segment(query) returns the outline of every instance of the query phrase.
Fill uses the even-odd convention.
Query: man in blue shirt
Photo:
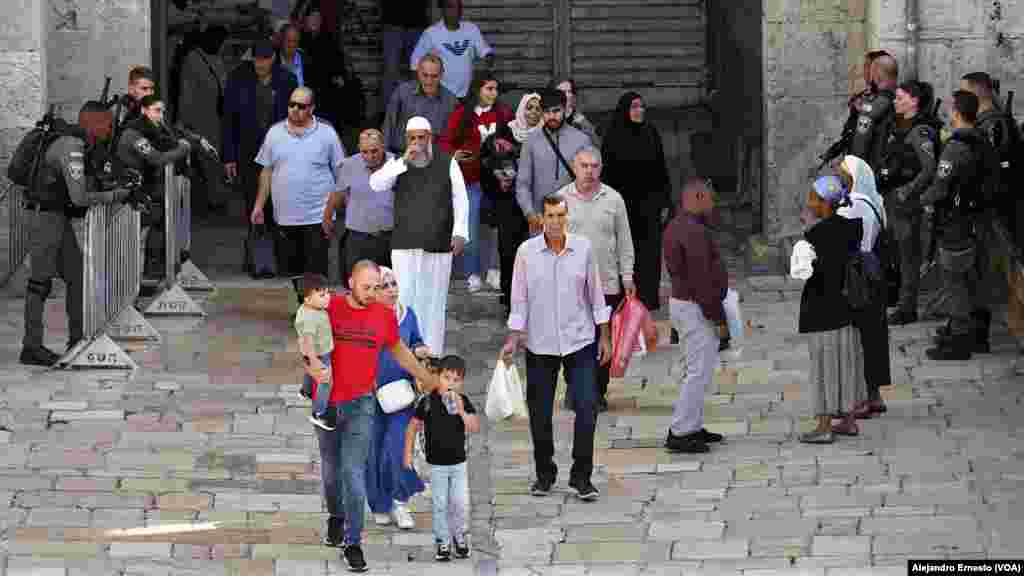
[[[262,224],[265,220],[263,210],[268,197],[272,195],[274,214],[279,232],[275,238],[278,258],[283,268],[282,275],[290,276],[296,289],[297,298],[302,299],[297,282],[305,272],[313,272],[327,276],[329,243],[322,225],[322,219],[330,194],[338,190],[340,171],[345,154],[337,133],[330,124],[314,116],[314,94],[309,88],[301,87],[293,91],[289,101],[287,119],[272,126],[268,132],[256,160],[262,168],[259,179],[258,193],[251,217],[252,224]]]

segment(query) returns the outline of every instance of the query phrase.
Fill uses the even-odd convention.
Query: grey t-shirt
[[[393,213],[394,191],[393,187],[384,192],[374,192],[369,183],[370,174],[363,156],[359,153],[345,159],[341,167],[339,189],[348,190],[348,202],[346,206],[345,225],[347,229],[370,234],[393,230]],[[393,158],[392,153],[386,153],[386,161]]]

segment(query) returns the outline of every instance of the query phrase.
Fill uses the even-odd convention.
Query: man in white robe
[[[434,148],[431,125],[427,119],[419,116],[410,119],[406,126],[406,149],[403,156],[389,160],[382,168],[369,177],[372,190],[382,193],[394,187],[394,225],[391,244],[392,265],[400,284],[400,302],[416,311],[424,341],[434,355],[441,356],[444,352],[447,300],[453,257],[461,254],[468,240],[468,197],[461,170],[456,161],[439,148]]]

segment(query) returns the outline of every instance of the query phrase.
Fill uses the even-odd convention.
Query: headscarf
[[[524,95],[521,99],[516,112],[515,119],[508,124],[513,133],[514,138],[520,143],[525,143],[529,134],[543,125],[543,118],[533,128],[529,128],[526,116],[526,111],[529,101],[533,99],[541,99],[540,93],[533,92]]]
[[[883,226],[887,225],[884,201],[882,197],[877,191],[875,175],[871,167],[863,160],[856,156],[846,155],[842,163],[853,178],[853,184],[849,194],[851,198],[861,197],[870,202],[879,213]]]
[[[838,204],[840,200],[846,197],[848,193],[842,181],[838,176],[821,176],[813,182],[813,187],[818,197],[834,204]]]
[[[385,266],[378,266],[381,282],[382,284],[388,281],[389,279],[394,280],[397,284],[397,277],[393,269]],[[396,302],[395,310],[397,319],[400,324],[405,315],[405,309],[400,302]]]
[[[655,161],[657,155],[657,149],[660,144],[656,139],[653,127],[645,120],[640,123],[633,122],[629,116],[632,103],[635,99],[643,99],[641,95],[632,91],[623,94],[620,98],[603,137],[604,147],[610,152],[604,155],[607,163],[610,156],[626,165],[638,167],[643,163]]]

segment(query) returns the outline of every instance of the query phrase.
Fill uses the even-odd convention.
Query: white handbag
[[[376,391],[376,395],[378,402],[385,413],[390,414],[403,409],[413,404],[416,399],[416,392],[412,383],[407,379],[400,379],[391,382],[381,387]]]

